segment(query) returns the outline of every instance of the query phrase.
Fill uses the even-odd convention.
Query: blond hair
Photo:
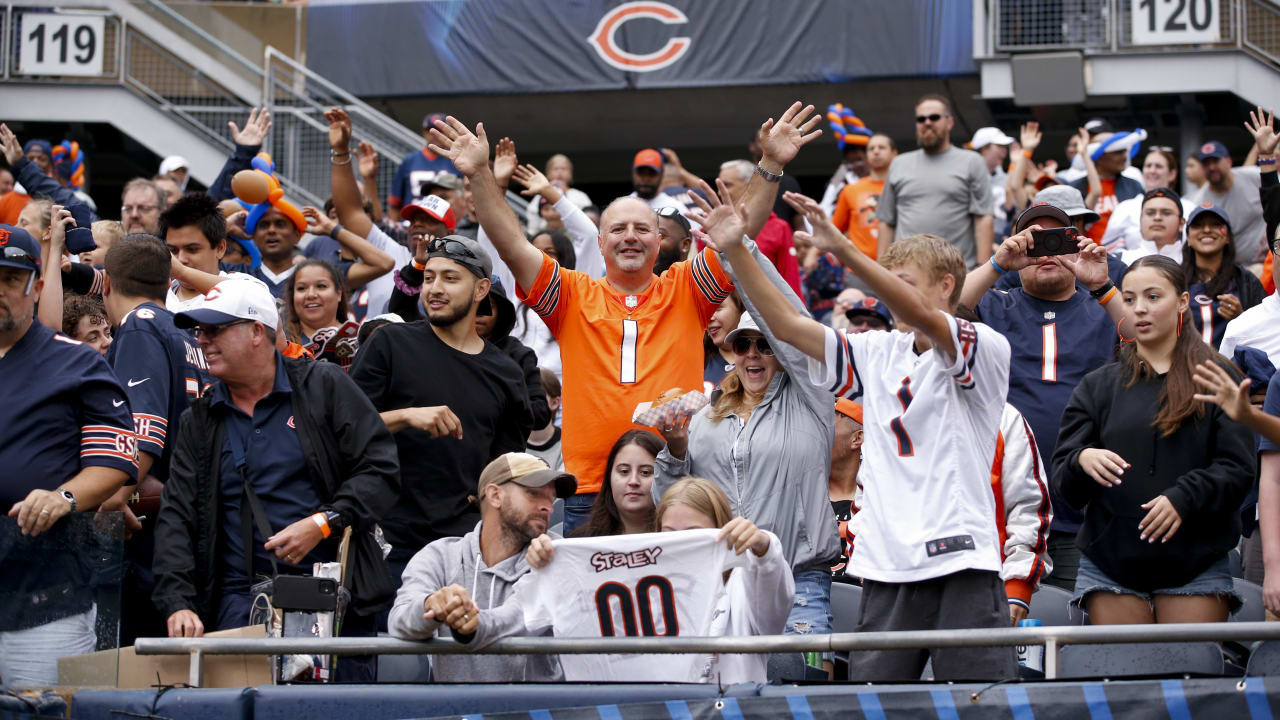
[[[913,263],[929,274],[934,284],[940,283],[945,275],[951,274],[955,282],[949,300],[950,307],[954,309],[958,304],[963,290],[966,274],[966,266],[963,256],[953,245],[941,237],[933,234],[918,234],[894,241],[879,257],[880,264],[887,269],[891,270]]]
[[[656,508],[654,514],[654,531],[660,531],[663,517],[666,511],[676,504],[685,505],[710,518],[716,527],[724,527],[733,517],[727,496],[714,482],[700,477],[686,476],[667,489]]]
[[[91,231],[96,245],[100,248],[108,248],[113,243],[121,238],[125,235],[124,229],[121,223],[115,220],[99,220],[91,223]]]

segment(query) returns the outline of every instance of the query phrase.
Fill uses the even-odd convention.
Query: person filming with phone
[[[1088,373],[1112,361],[1117,326],[1123,315],[1115,286],[1108,276],[1107,252],[1075,227],[1067,208],[1048,202],[1035,202],[1016,219],[1012,235],[998,247],[991,261],[968,274],[960,302],[975,309],[982,321],[1006,337],[1012,347],[1008,401],[1023,414],[1032,429],[1043,463],[1048,467],[1057,438],[1060,418],[1074,388]],[[1047,545],[1054,571],[1043,582],[1072,590],[1080,556],[1074,540],[1083,518],[1055,494],[1050,496],[1054,513]],[[1016,272],[1022,285],[1006,291],[992,288],[1002,276]]]

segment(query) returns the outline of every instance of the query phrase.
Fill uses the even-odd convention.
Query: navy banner
[[[369,2],[312,0],[307,13],[307,58],[310,68],[360,96],[384,96],[499,93],[828,82],[883,77],[973,74],[971,3],[958,0],[661,0],[460,0]]]

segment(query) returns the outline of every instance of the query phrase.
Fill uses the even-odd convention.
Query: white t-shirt
[[[1161,255],[1172,259],[1176,262],[1181,263],[1185,241],[1181,239],[1158,248],[1154,242],[1146,240],[1140,240],[1138,246],[1133,248],[1124,250],[1119,253],[1119,257],[1126,265],[1130,265],[1140,258],[1150,255]]]
[[[744,566],[746,561],[717,538],[718,528],[684,531],[556,540],[553,561],[544,568],[532,571],[518,582],[515,589],[528,634],[538,634],[550,626],[555,637],[707,636],[718,601],[724,590],[723,571]],[[560,656],[567,681],[648,681],[695,682],[704,670],[705,656],[621,654],[607,656],[568,654]]]
[[[390,298],[394,289],[394,278],[395,272],[412,261],[413,252],[386,234],[376,225],[372,225],[369,233],[365,239],[379,249],[392,257],[394,261],[394,271],[382,275],[367,283],[361,296],[367,295],[367,303],[368,309],[365,317],[372,318],[387,312]]]
[[[1118,203],[1110,216],[1101,244],[1110,252],[1116,252],[1127,249],[1136,249],[1143,241],[1140,231],[1140,213],[1144,196],[1140,195]],[[1196,206],[1182,197],[1183,219],[1187,217]],[[1181,263],[1181,257],[1175,258]]]
[[[1274,365],[1280,366],[1280,295],[1273,293],[1256,306],[1248,309],[1230,321],[1226,327],[1219,351],[1223,355],[1230,358],[1237,347],[1253,347],[1267,353],[1269,358]]]
[[[849,523],[858,540],[846,573],[881,582],[903,583],[921,581],[969,569],[1001,571],[1001,557],[990,477],[991,464],[1008,386],[1010,346],[1002,335],[983,324],[974,324],[946,315],[957,356],[951,360],[932,349],[917,355],[913,334],[899,331],[849,334],[826,328],[825,362],[810,361],[810,381],[840,396],[860,399],[869,422],[865,425],[863,465],[859,473],[864,493],[861,509]]]

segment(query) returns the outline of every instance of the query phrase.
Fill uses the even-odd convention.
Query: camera
[[[1073,227],[1062,227],[1043,230],[1032,230],[1032,236],[1034,247],[1029,247],[1026,253],[1028,257],[1048,257],[1074,254],[1079,251],[1077,229]]]

